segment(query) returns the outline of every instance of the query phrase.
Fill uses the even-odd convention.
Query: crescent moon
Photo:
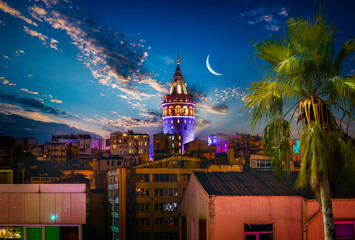
[[[210,65],[209,62],[210,53],[207,57],[206,61],[206,65],[209,71],[213,74],[219,76],[224,74],[220,74],[214,71]]]

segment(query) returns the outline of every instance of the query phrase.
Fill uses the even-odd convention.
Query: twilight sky
[[[171,81],[176,67],[176,57],[179,52],[181,69],[190,93],[194,94],[196,103],[195,137],[204,139],[210,134],[220,133],[250,132],[248,119],[239,111],[243,105],[242,98],[243,91],[261,75],[262,62],[254,61],[252,41],[261,41],[282,30],[284,24],[289,17],[312,16],[322,3],[325,16],[340,29],[336,40],[343,42],[355,35],[353,12],[355,5],[354,0],[300,1],[168,1],[74,0],[0,0],[0,133],[17,137],[26,136],[39,137],[40,141],[49,140],[51,134],[73,133],[82,130],[106,137],[113,131],[131,129],[137,132],[155,134],[162,130],[161,110],[160,105]],[[209,72],[206,66],[206,59],[209,54],[211,67],[223,76],[216,76]],[[352,61],[348,69],[349,74],[355,74],[355,61]],[[253,132],[261,134],[262,125]],[[349,127],[353,135],[354,124]]]

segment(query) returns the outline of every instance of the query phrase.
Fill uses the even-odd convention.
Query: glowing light
[[[56,215],[52,215],[51,218],[52,222],[53,221],[56,219]]]
[[[181,85],[178,85],[177,88],[178,94],[181,94]]]

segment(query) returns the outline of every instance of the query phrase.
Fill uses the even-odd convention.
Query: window
[[[245,224],[244,226],[245,236],[245,240],[273,240],[273,224]]]
[[[178,196],[177,192],[177,188],[155,188],[155,196],[160,196],[164,197],[171,196],[177,197]]]
[[[159,218],[155,218],[155,225],[166,226],[177,226],[178,224],[178,218],[176,217],[157,217]]]
[[[154,174],[153,176],[153,180],[157,182],[177,182],[177,175],[175,174]]]
[[[111,165],[113,166],[114,165],[114,161],[111,161]]]
[[[155,210],[158,211],[177,211],[178,205],[178,203],[174,202],[170,202],[172,203],[155,203]]]
[[[335,231],[336,239],[349,240],[353,240],[354,238],[354,228],[355,222],[335,222]]]
[[[153,239],[158,240],[177,240],[179,239],[178,234],[178,232],[155,232],[155,238]]]
[[[150,240],[150,232],[138,232],[136,233],[137,235],[137,240]]]
[[[150,224],[150,218],[136,218],[136,225],[141,226],[149,226]]]
[[[182,176],[182,180],[183,182],[187,182],[189,179],[190,174],[183,174]]]
[[[136,211],[149,211],[150,205],[149,203],[137,203],[136,206]]]
[[[136,188],[136,196],[143,196],[141,197],[149,196],[149,189],[146,189]]]
[[[107,166],[111,165],[110,164],[110,161],[107,161]]]
[[[136,182],[149,182],[149,174],[136,174]]]

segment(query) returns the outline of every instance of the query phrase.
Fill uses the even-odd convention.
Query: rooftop
[[[179,64],[179,58],[178,56],[177,62],[177,66],[169,92],[169,95],[188,95],[187,87],[183,77],[182,74]]]
[[[298,172],[291,172],[289,176],[283,174],[278,181],[273,172],[269,171],[255,172],[210,172],[210,173],[194,171],[195,176],[209,195],[228,196],[301,196],[308,199],[313,199],[315,198],[310,188],[300,189],[296,189],[295,186],[296,180],[298,176]],[[336,198],[346,198],[355,197],[355,189],[351,187],[351,184],[342,184],[337,190]]]

